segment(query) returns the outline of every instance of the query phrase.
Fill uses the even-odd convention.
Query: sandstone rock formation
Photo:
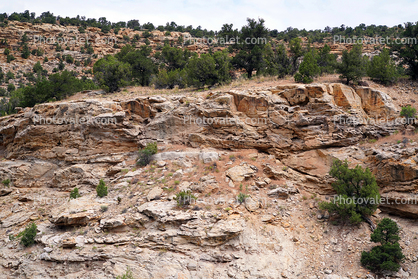
[[[318,210],[318,201],[333,194],[328,171],[334,159],[348,160],[352,166],[360,164],[373,170],[383,195],[390,202],[414,197],[418,183],[418,146],[411,141],[390,142],[374,145],[359,145],[361,140],[382,138],[403,129],[403,125],[393,122],[377,124],[360,121],[369,118],[395,119],[399,112],[389,96],[375,89],[363,87],[355,88],[334,84],[323,84],[279,86],[252,90],[233,90],[202,95],[143,96],[131,99],[107,101],[95,99],[47,103],[24,109],[18,114],[0,118],[0,181],[10,180],[8,186],[0,184],[0,272],[8,277],[25,278],[114,278],[131,266],[136,278],[304,278],[312,275],[316,278],[333,278],[339,275],[353,277],[357,271],[366,276],[366,270],[352,267],[358,252],[355,247],[367,248],[371,246],[366,237],[357,240],[359,234],[369,235],[368,226],[360,226],[358,234],[351,233],[354,228],[330,226],[335,217]],[[25,251],[14,238],[33,220],[38,226],[36,245]],[[136,167],[137,151],[150,142],[157,142],[159,150],[150,166],[143,168]],[[411,218],[418,218],[417,206],[386,203],[379,208],[384,212]],[[184,207],[176,202],[175,195],[181,190],[191,190],[197,199],[192,205]],[[414,265],[413,245],[403,242],[408,255],[405,267],[409,276],[416,276],[418,271]],[[95,188],[102,178],[109,189],[109,196],[97,197]],[[414,243],[412,226],[405,228],[405,242]],[[77,186],[82,197],[69,200],[69,192]],[[245,203],[236,202],[240,193],[247,193]]]

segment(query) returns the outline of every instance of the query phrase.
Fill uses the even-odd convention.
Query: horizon
[[[240,30],[246,23],[247,18],[264,19],[266,28],[273,30],[284,31],[289,27],[308,30],[322,30],[326,27],[339,27],[343,25],[353,28],[361,24],[392,27],[409,22],[416,22],[414,11],[418,6],[418,2],[403,0],[395,4],[390,1],[378,2],[378,8],[370,12],[370,8],[375,1],[364,3],[359,1],[351,2],[345,1],[340,5],[348,7],[342,8],[328,0],[320,0],[302,5],[305,1],[292,2],[286,1],[275,2],[263,1],[253,4],[249,1],[234,0],[223,3],[224,9],[220,11],[221,5],[215,5],[197,1],[188,5],[188,1],[163,1],[167,4],[161,5],[155,3],[151,5],[147,4],[133,3],[128,0],[123,0],[117,4],[110,0],[101,2],[85,3],[78,0],[73,1],[70,7],[59,2],[53,1],[47,1],[43,2],[36,0],[32,2],[21,1],[0,4],[0,10],[10,15],[14,12],[21,13],[27,10],[34,13],[38,16],[43,12],[50,12],[57,16],[74,18],[78,15],[97,19],[104,16],[110,22],[128,21],[136,18],[142,24],[149,22],[153,23],[156,27],[173,21],[178,25],[191,26],[195,28],[200,26],[204,29],[216,31],[220,30],[223,24],[233,24],[233,28]],[[279,15],[284,17],[275,17],[271,14],[276,6],[280,9]],[[216,14],[209,19],[202,14]],[[357,6],[367,6],[358,12]],[[351,7],[355,7],[355,12],[350,12]],[[178,9],[174,16],[171,11]],[[342,10],[346,11],[342,15],[338,12]],[[78,11],[82,6],[83,14]],[[152,6],[157,6],[162,9],[156,9]],[[410,5],[403,5],[406,1]],[[267,9],[260,9],[264,5]],[[231,11],[233,16],[227,15]],[[189,11],[198,8],[198,11]],[[297,18],[294,13],[300,14]],[[180,6],[174,4],[180,2]],[[200,12],[199,8],[205,10]],[[253,5],[258,5],[258,9]],[[331,5],[326,6],[327,2]]]

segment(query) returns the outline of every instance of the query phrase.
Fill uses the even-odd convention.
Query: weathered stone
[[[241,182],[253,176],[256,172],[255,170],[248,165],[247,164],[243,164],[245,165],[236,166],[226,171],[226,174],[232,181],[237,182]]]
[[[147,200],[150,201],[156,199],[162,195],[163,191],[160,187],[155,187],[150,190],[150,191],[147,195]]]

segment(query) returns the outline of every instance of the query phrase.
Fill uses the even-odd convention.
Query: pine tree
[[[300,65],[298,73],[296,73],[294,77],[297,82],[309,83],[313,82],[313,78],[319,74],[320,73],[320,69],[319,67],[312,51],[308,51],[310,52],[306,53],[302,62]]]
[[[325,46],[317,53],[316,58],[318,65],[320,68],[321,74],[324,73],[328,73],[330,74],[335,72],[337,54],[332,54],[330,53],[331,49],[326,43]]]
[[[340,79],[346,79],[347,86],[351,81],[356,82],[366,75],[367,58],[362,56],[362,47],[359,45],[355,45],[350,52],[344,49],[342,56],[342,62],[337,65],[337,71],[340,75]]]
[[[292,70],[292,74],[294,74],[297,70],[297,63],[298,59],[304,55],[304,51],[302,47],[302,40],[299,38],[294,38],[290,40],[289,44],[290,52],[292,59],[292,63],[293,67]]]
[[[396,51],[402,60],[402,64],[408,66],[407,72],[414,80],[418,79],[418,44],[413,40],[409,40],[405,43],[399,43],[393,45],[392,50]],[[405,28],[403,33],[401,37],[408,39],[414,39],[418,38],[418,23],[409,22],[405,24]]]
[[[368,216],[375,212],[380,201],[379,187],[374,176],[368,168],[364,169],[358,164],[354,169],[349,169],[347,160],[343,161],[336,159],[333,163],[329,173],[332,177],[336,179],[332,184],[332,186],[337,193],[337,196],[330,202],[322,202],[320,205],[321,209],[327,210],[331,212],[336,212],[343,218],[349,218],[352,223],[355,224],[360,223],[363,219],[369,222]]]
[[[386,85],[396,82],[398,76],[395,64],[390,57],[388,49],[383,49],[379,55],[373,57],[368,66],[367,72],[368,76],[372,78],[373,80],[378,81]]]
[[[376,243],[380,243],[381,245],[373,247],[371,251],[367,252],[363,251],[361,257],[361,261],[362,265],[373,271],[398,271],[400,267],[399,263],[404,257],[403,253],[398,241],[400,240],[399,234],[400,230],[398,226],[394,221],[389,218],[384,218],[378,225],[375,231],[371,235],[371,241]]]
[[[247,73],[248,78],[251,78],[254,70],[256,70],[258,74],[263,65],[263,52],[265,41],[268,36],[268,29],[265,27],[263,19],[259,19],[258,22],[256,20],[248,18],[247,21],[247,25],[242,27],[240,34],[239,40],[233,47],[239,51],[232,60],[232,63],[235,68],[243,68]]]

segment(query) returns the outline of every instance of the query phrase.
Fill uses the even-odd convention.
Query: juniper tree
[[[331,185],[338,195],[329,202],[322,202],[320,205],[321,209],[327,210],[331,212],[336,212],[343,218],[348,218],[353,224],[357,224],[364,220],[370,223],[371,226],[374,226],[368,217],[376,210],[380,201],[379,187],[374,176],[368,168],[364,169],[359,165],[352,169],[349,168],[347,160],[343,161],[336,159],[333,163],[329,172],[330,176],[336,179]]]
[[[399,263],[404,257],[403,253],[398,241],[400,240],[399,234],[400,230],[398,226],[394,221],[389,218],[384,218],[377,226],[376,230],[371,234],[371,241],[377,243],[381,244],[372,248],[370,252],[363,251],[361,257],[361,261],[362,265],[369,269],[373,271],[382,271],[386,270],[391,271],[398,271],[400,267]]]

